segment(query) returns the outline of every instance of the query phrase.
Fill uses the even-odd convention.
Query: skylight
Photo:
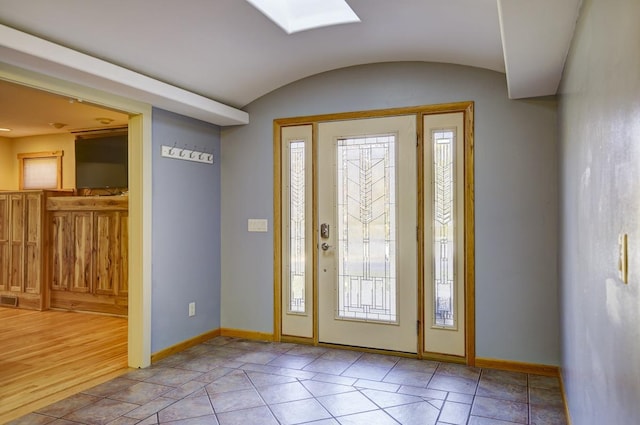
[[[346,0],[246,0],[284,30],[288,34],[316,28],[348,23],[360,22],[359,18],[346,2]]]

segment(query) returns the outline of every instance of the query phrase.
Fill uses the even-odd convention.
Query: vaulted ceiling
[[[580,0],[346,0],[362,22],[310,30],[288,35],[245,0],[116,0],[100,1],[0,0],[0,62],[83,82],[101,88],[124,92],[145,101],[145,91],[157,106],[223,125],[246,121],[237,110],[266,93],[304,77],[342,67],[368,63],[398,61],[425,61],[454,63],[505,72],[510,96],[516,98],[550,95],[556,92],[580,5]],[[176,106],[186,95],[193,96],[184,109]],[[167,103],[158,98],[174,96]]]

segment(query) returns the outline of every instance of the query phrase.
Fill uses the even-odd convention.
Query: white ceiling
[[[483,68],[506,73],[510,96],[514,98],[554,94],[558,85],[581,0],[346,0],[363,22],[305,31],[289,35],[244,0],[116,0],[102,1],[0,0],[0,24],[43,39],[106,62],[123,68],[200,96],[197,101],[212,100],[236,108],[240,108],[268,92],[304,77],[342,67],[368,63],[396,61],[427,61],[452,63]],[[11,54],[19,49],[17,37],[12,33],[0,39],[0,61],[20,66],[27,66],[47,74],[47,63],[36,65]],[[58,46],[41,46],[18,52],[41,58]],[[55,65],[72,67],[70,55]],[[230,122],[214,118],[195,117],[224,125]],[[108,75],[99,76],[106,81]]]
[[[17,138],[35,135],[65,133],[126,126],[128,122],[128,116],[120,112],[114,111],[72,98],[57,95],[0,80],[0,127],[8,127],[13,131],[0,133],[0,137]]]

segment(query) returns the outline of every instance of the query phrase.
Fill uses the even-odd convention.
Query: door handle
[[[328,243],[324,242],[321,244],[321,248],[323,251],[327,251],[330,247],[331,249],[331,247]]]

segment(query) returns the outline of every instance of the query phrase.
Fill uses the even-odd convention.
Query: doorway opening
[[[129,173],[128,198],[128,219],[122,221],[122,214],[118,212],[120,223],[127,227],[129,239],[122,242],[128,253],[128,272],[124,278],[128,281],[128,314],[124,345],[126,359],[129,367],[144,367],[150,365],[150,350],[149,271],[150,267],[148,258],[143,251],[148,250],[150,236],[148,227],[143,227],[143,215],[148,219],[150,212],[150,196],[143,196],[142,184],[150,185],[150,155],[144,151],[150,148],[151,106],[70,83],[57,80],[27,71],[6,66],[0,69],[0,80],[24,89],[37,90],[51,95],[62,96],[66,102],[77,102],[91,104],[105,111],[116,111],[125,116],[125,125],[128,129],[128,169]],[[109,228],[113,222],[110,217],[102,216],[96,221],[104,223],[103,230]],[[0,163],[6,164],[7,149],[2,149]],[[20,98],[10,97],[11,102],[19,102]],[[64,124],[63,119],[57,119],[54,124]],[[8,161],[14,161],[15,157],[10,153]],[[15,187],[1,187],[7,190]],[[42,288],[48,288],[45,281]],[[92,118],[105,118],[104,115]],[[44,252],[42,258],[48,258]],[[43,270],[48,270],[48,263]],[[55,401],[49,398],[48,403]]]

